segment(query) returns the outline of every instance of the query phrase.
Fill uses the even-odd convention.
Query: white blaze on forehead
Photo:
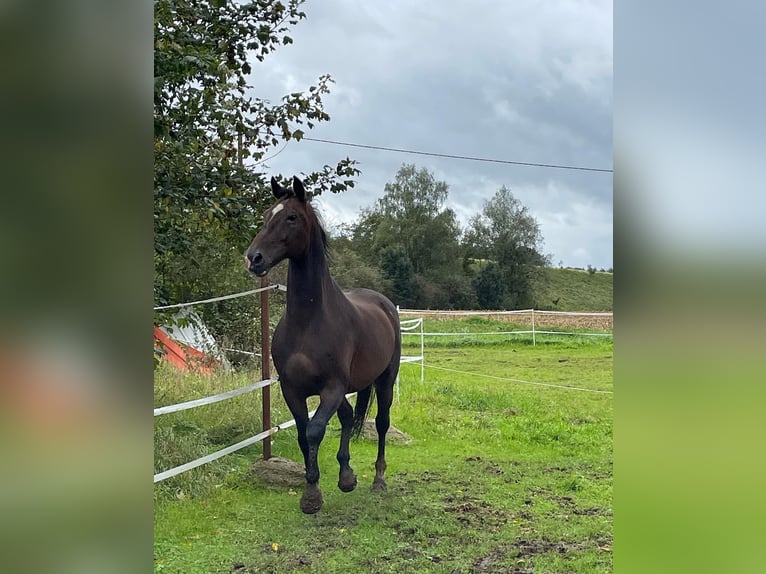
[[[282,210],[284,209],[284,205],[282,204],[277,204],[272,210],[271,214],[271,218],[272,220],[274,216]]]
[[[273,219],[275,215],[284,209],[284,205],[280,203],[275,206],[271,211],[270,217],[266,223],[267,226]]]

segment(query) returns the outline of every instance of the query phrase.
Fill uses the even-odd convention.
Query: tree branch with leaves
[[[324,74],[304,91],[289,93],[277,104],[254,96],[257,65],[277,49],[293,42],[289,31],[307,16],[300,8],[304,0],[236,2],[231,0],[154,0],[154,216],[155,304],[175,303],[180,299],[218,294],[209,291],[220,286],[220,273],[228,276],[232,288],[247,286],[249,279],[241,266],[241,253],[255,231],[262,211],[271,200],[263,163],[273,149],[285,143],[302,139],[305,131],[331,119],[324,107],[323,96],[329,93],[333,78]],[[315,196],[325,192],[339,193],[355,186],[354,178],[360,173],[355,162],[347,157],[334,165],[308,166],[304,178]]]

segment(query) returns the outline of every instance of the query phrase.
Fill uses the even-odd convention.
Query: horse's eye
[[[287,221],[289,222],[293,222],[297,220],[297,215],[295,214],[291,214],[287,216]]]

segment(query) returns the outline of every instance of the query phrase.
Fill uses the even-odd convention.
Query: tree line
[[[472,217],[465,228],[461,228],[454,211],[447,206],[448,186],[425,168],[405,163],[385,187],[383,195],[354,222],[345,226],[331,239],[332,256],[331,269],[341,287],[368,287],[381,291],[403,308],[467,309],[511,309],[532,307],[535,290],[544,279],[543,268],[551,263],[542,252],[543,239],[537,221],[505,185],[484,203],[482,211]]]

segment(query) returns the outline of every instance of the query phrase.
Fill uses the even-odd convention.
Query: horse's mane
[[[324,256],[329,257],[329,251],[328,238],[324,226],[324,222],[320,212],[317,209],[311,202],[307,201],[305,205],[310,218],[312,227],[317,229],[321,239]]]

